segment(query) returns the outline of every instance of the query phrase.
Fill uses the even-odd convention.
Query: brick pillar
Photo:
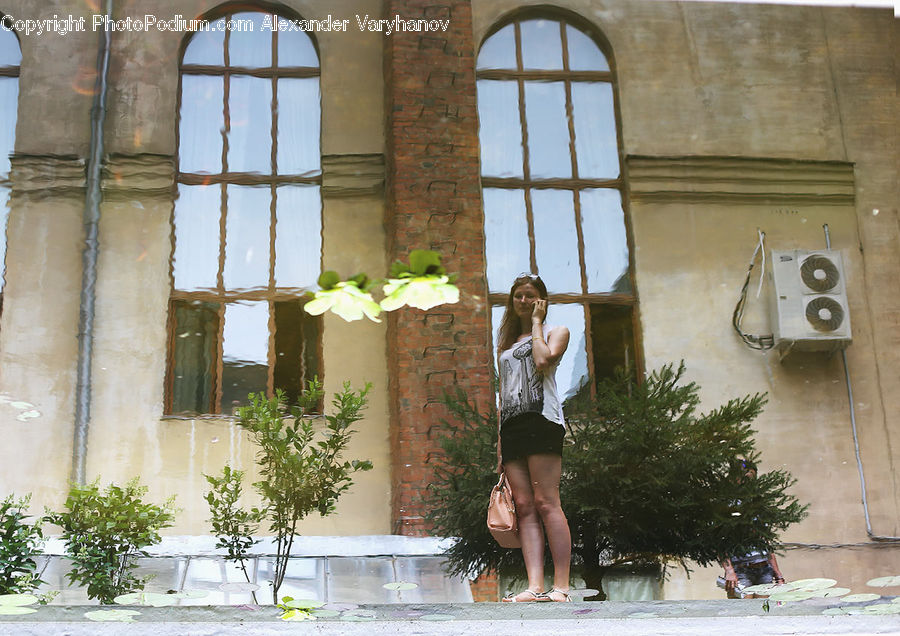
[[[499,579],[496,570],[485,570],[474,580],[470,581],[470,588],[474,602],[500,602],[499,583]]]
[[[392,532],[415,536],[429,534],[424,520],[426,487],[431,479],[433,457],[441,451],[434,433],[448,415],[440,400],[444,391],[459,385],[482,406],[493,399],[490,389],[490,342],[484,262],[483,213],[481,206],[473,37],[470,0],[386,0],[385,18],[450,20],[448,29],[442,32],[397,32],[385,37],[386,126],[387,166],[385,223],[390,257],[405,259],[412,248],[438,250],[448,271],[459,273],[460,302],[426,311],[404,308],[388,317],[388,343],[391,413],[392,489]]]

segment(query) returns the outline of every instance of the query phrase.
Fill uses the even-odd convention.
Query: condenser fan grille
[[[822,255],[814,254],[805,259],[800,266],[800,270],[801,278],[805,285],[816,292],[826,292],[833,289],[838,283],[840,279],[840,275],[839,270],[832,260]]]
[[[844,308],[835,300],[828,297],[816,297],[807,304],[805,314],[807,319],[814,329],[821,332],[828,332],[836,330],[842,323],[844,319]]]

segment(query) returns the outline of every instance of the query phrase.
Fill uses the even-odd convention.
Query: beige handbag
[[[511,488],[505,474],[501,473],[498,483],[492,490],[488,507],[487,524],[489,531],[501,547],[508,548],[520,548],[521,544],[519,536],[515,505]]]

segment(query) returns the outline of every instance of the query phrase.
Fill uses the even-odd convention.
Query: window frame
[[[8,251],[8,241],[7,232],[9,219],[11,190],[11,184],[10,174],[0,174],[0,183],[7,191],[6,214],[0,227],[4,247],[3,254],[2,270],[0,270],[0,316],[2,318],[4,294],[6,279],[6,259]],[[17,86],[17,96],[19,92],[19,81],[21,70],[21,60],[18,65],[0,65],[0,78],[15,78]],[[14,39],[18,47],[21,59],[22,47],[18,32],[11,27],[4,30]],[[18,103],[16,103],[13,118],[16,125],[18,118]],[[11,156],[15,151],[15,133],[12,140]],[[0,19],[7,18],[7,14],[0,12]]]
[[[278,80],[284,78],[321,78],[321,66],[278,66],[278,28],[271,31],[271,59],[268,67],[230,66],[230,29],[225,29],[223,38],[222,65],[184,64],[184,56],[192,41],[192,33],[183,39],[179,51],[179,74],[175,110],[175,186],[219,186],[219,227],[216,290],[187,291],[175,288],[174,254],[176,238],[174,204],[170,221],[173,257],[170,261],[170,293],[167,310],[167,351],[164,398],[164,412],[167,417],[182,417],[187,414],[173,412],[176,325],[174,308],[178,302],[200,301],[218,304],[218,327],[210,404],[210,410],[196,415],[230,416],[222,406],[224,365],[223,347],[226,305],[244,301],[259,301],[268,303],[268,334],[266,395],[272,397],[275,391],[275,303],[297,301],[302,306],[306,301],[305,295],[279,288],[275,285],[275,249],[278,196],[277,188],[284,185],[319,186],[320,219],[322,214],[322,174],[321,161],[315,174],[277,174],[278,133]],[[229,206],[227,190],[229,186],[269,187],[269,247],[268,280],[266,288],[241,291],[227,290],[224,279],[226,252],[226,230]],[[271,145],[269,173],[231,172],[228,167],[230,120],[229,101],[232,76],[264,78],[272,81],[271,122]],[[223,78],[223,115],[221,173],[182,172],[180,162],[183,79],[186,75]],[[235,15],[250,13],[293,20],[300,16],[287,8],[244,3],[229,3],[216,8],[202,18],[211,22],[223,19],[229,22]],[[315,375],[321,380],[323,373],[322,316],[314,317],[307,314],[304,318],[316,328],[316,351],[317,368],[301,377],[303,385]],[[322,61],[317,41],[311,33],[303,33],[313,46],[317,61]],[[319,111],[319,153],[321,158],[321,96]],[[320,248],[318,263],[321,272],[323,252]]]
[[[581,284],[581,292],[547,293],[550,304],[577,304],[583,307],[585,344],[588,374],[593,394],[597,380],[594,357],[591,306],[612,305],[630,308],[634,352],[633,359],[636,378],[644,377],[644,360],[639,315],[639,298],[635,279],[633,234],[631,221],[616,65],[611,46],[596,26],[576,14],[556,9],[534,8],[517,11],[498,20],[488,31],[482,40],[479,52],[492,36],[508,26],[513,25],[516,69],[478,69],[476,56],[476,80],[515,81],[517,85],[519,121],[522,133],[522,177],[497,177],[481,175],[481,187],[523,191],[529,242],[529,264],[531,272],[540,274],[537,263],[532,191],[543,189],[572,191]],[[580,195],[581,191],[598,188],[614,189],[620,192],[628,253],[628,276],[631,292],[589,292],[585,258]],[[611,86],[620,176],[613,179],[579,178],[575,143],[575,120],[573,114],[572,86],[573,82],[605,82]],[[560,82],[564,83],[566,116],[569,137],[568,141],[572,178],[532,178],[530,174],[528,124],[526,114],[525,81]],[[549,20],[559,23],[563,67],[559,70],[524,69],[521,23],[533,20]],[[609,71],[571,71],[566,26],[571,26],[586,35],[606,58]],[[490,306],[505,306],[509,292],[488,292]],[[492,333],[498,326],[491,324]]]

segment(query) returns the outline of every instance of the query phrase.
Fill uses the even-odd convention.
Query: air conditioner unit
[[[772,274],[775,297],[773,304],[773,331],[775,346],[783,357],[794,351],[820,351],[833,352],[847,347],[852,342],[849,310],[846,292],[846,278],[841,252],[833,250],[806,251],[802,250],[782,251],[772,250]]]

